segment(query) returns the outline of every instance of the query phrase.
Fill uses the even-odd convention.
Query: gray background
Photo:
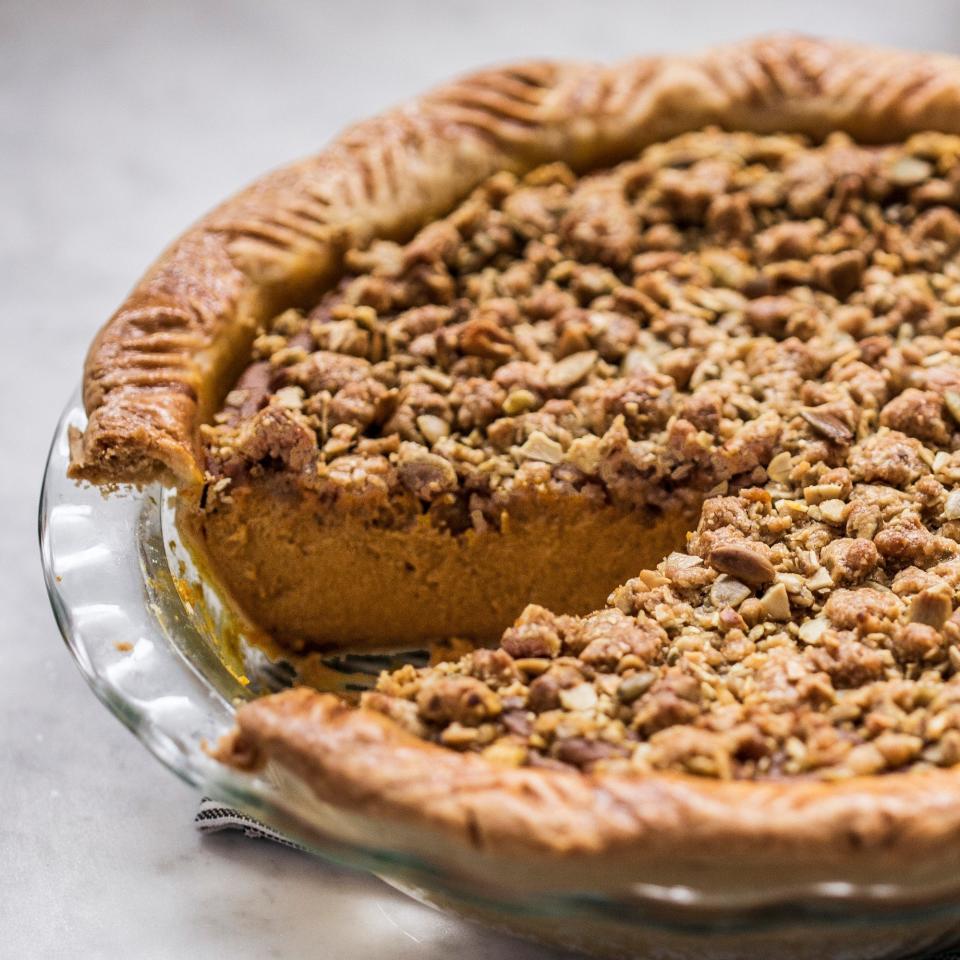
[[[547,953],[441,917],[361,875],[340,871],[295,853],[240,837],[198,838],[190,825],[196,798],[137,744],[89,693],[58,638],[41,585],[34,527],[42,460],[58,411],[77,381],[86,344],[147,264],[174,235],[212,204],[271,166],[315,150],[345,125],[459,71],[485,63],[536,55],[613,59],[639,52],[686,49],[770,29],[789,29],[921,48],[960,51],[960,4],[953,2],[621,2],[429,0],[418,2],[160,2],[18,3],[0,2],[0,605],[0,957],[213,957],[436,958],[545,960]]]

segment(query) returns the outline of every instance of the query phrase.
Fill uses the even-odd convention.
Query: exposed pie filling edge
[[[510,498],[546,486],[597,502],[668,508],[681,491],[710,495],[687,549],[615,591],[610,609],[579,620],[530,607],[494,651],[477,651],[455,664],[389,674],[364,701],[419,736],[502,763],[616,772],[670,770],[721,778],[851,775],[955,764],[960,758],[959,617],[955,617],[960,507],[958,442],[960,293],[957,138],[923,133],[902,147],[864,148],[837,134],[815,149],[792,137],[706,132],[650,147],[639,160],[578,180],[557,164],[517,179],[499,174],[449,217],[428,226],[406,247],[384,243],[348,255],[349,277],[308,316],[285,312],[255,344],[257,358],[206,435],[214,477],[210,497],[226,497],[248,471],[283,468],[335,501],[341,490],[360,492],[377,510],[401,492],[438,524],[456,531],[495,526]]]

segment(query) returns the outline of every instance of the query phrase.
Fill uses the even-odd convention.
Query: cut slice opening
[[[287,486],[275,476],[239,487],[229,502],[220,499],[214,509],[201,509],[196,498],[180,496],[178,525],[205,568],[235,607],[278,645],[291,651],[416,649],[453,636],[481,644],[495,642],[529,602],[563,613],[584,614],[602,607],[614,588],[685,545],[687,532],[697,524],[692,510],[669,512],[601,506],[585,509],[579,498],[543,496],[513,509],[503,517],[501,528],[455,534],[432,525],[425,515],[402,527],[381,526],[348,511],[338,512],[308,491]]]

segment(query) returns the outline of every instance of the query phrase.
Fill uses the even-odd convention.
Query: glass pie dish
[[[956,887],[909,885],[892,876],[879,883],[855,882],[832,873],[798,888],[786,871],[761,883],[664,884],[656,878],[635,877],[616,894],[525,885],[522,878],[492,879],[488,863],[443,854],[427,846],[418,855],[392,845],[391,824],[371,817],[354,816],[321,802],[289,771],[268,768],[258,775],[243,774],[211,760],[204,749],[231,728],[236,705],[294,682],[297,674],[291,664],[271,659],[249,641],[192,564],[174,525],[173,492],[160,487],[124,488],[107,495],[67,479],[68,430],[86,422],[78,393],[66,405],[54,436],[44,476],[39,522],[43,567],[52,608],[68,648],[96,695],[165,766],[207,795],[236,807],[332,861],[371,872],[424,903],[528,937],[605,956],[682,957],[874,958],[913,955],[960,941],[960,877]],[[311,682],[346,695],[369,684],[381,669],[400,664],[400,654],[328,657],[311,675]],[[734,854],[719,872],[737,876]],[[402,658],[423,663],[424,653],[411,653]]]

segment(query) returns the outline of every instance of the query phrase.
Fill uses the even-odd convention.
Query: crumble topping
[[[608,608],[578,619],[531,605],[502,637],[500,649],[470,652],[459,660],[419,670],[409,666],[380,678],[376,691],[364,695],[364,705],[388,714],[413,733],[456,749],[479,751],[496,762],[615,771],[673,770],[720,778],[802,775],[836,778],[908,767],[951,766],[960,762],[960,613],[954,608],[960,585],[959,454],[932,453],[918,441],[894,430],[883,430],[849,448],[849,468],[811,461],[801,440],[795,452],[781,451],[767,484],[707,500],[686,553],[674,553],[613,592]]]
[[[707,130],[651,147],[637,160],[579,179],[560,165],[491,179],[447,218],[428,225],[407,245],[382,242],[346,254],[348,277],[308,314],[286,311],[255,341],[254,358],[205,435],[215,500],[248,474],[279,469],[330,499],[349,496],[377,508],[405,504],[453,530],[496,526],[512,497],[543,488],[627,507],[670,510],[704,499],[700,522],[687,547],[613,592],[609,608],[579,619],[530,606],[494,650],[478,650],[453,663],[386,674],[363,701],[420,736],[504,763],[593,769],[674,770],[715,777],[846,776],[960,763],[960,613],[955,612],[960,568],[960,138],[925,133],[895,146],[863,147],[838,134],[816,147],[797,137],[738,134]]]
[[[948,331],[960,314],[960,286],[953,254],[959,242],[957,138],[927,134],[895,147],[863,148],[840,134],[813,148],[801,138],[704,131],[651,147],[636,160],[578,180],[562,165],[545,166],[520,179],[501,172],[446,218],[429,224],[406,246],[383,241],[346,254],[347,277],[307,315],[288,310],[256,339],[252,362],[205,433],[209,470],[215,480],[278,469],[330,499],[348,496],[382,512],[423,512],[450,529],[497,527],[513,495],[547,489],[628,507],[676,508],[678,498],[696,502],[708,491],[764,482],[766,465],[783,445],[807,442],[812,462],[825,459],[882,408],[885,423],[929,443],[948,444],[954,420],[943,402],[957,386]]]

